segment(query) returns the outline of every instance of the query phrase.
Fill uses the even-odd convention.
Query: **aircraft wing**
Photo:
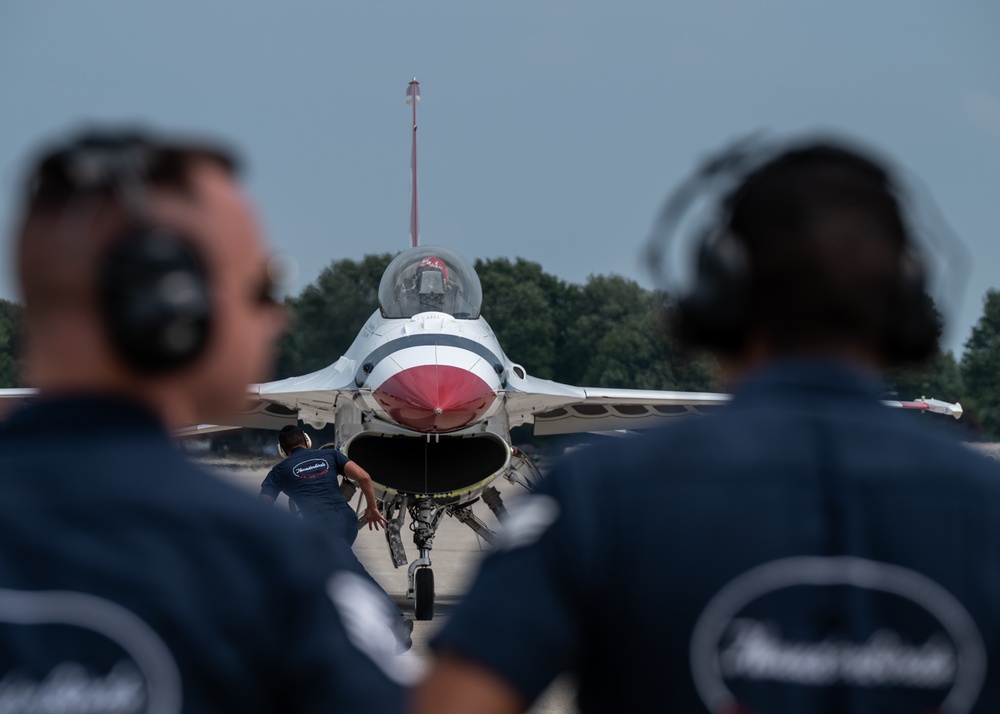
[[[731,398],[729,394],[694,392],[576,387],[533,377],[527,375],[523,378],[510,378],[506,395],[506,404],[511,426],[534,422],[534,434],[543,435],[652,428],[677,418],[708,413],[726,404]]]
[[[935,399],[922,397],[916,400],[909,401],[884,400],[883,403],[888,406],[909,409],[915,409],[931,413],[936,413],[951,416],[956,419],[960,419],[963,414],[963,409],[960,403],[950,403]]]
[[[577,387],[525,375],[522,379],[513,376],[508,385],[506,404],[511,427],[534,422],[534,434],[541,435],[644,429],[657,426],[678,418],[707,414],[724,406],[732,397],[727,394],[717,393]],[[883,401],[888,406],[949,415],[959,419],[963,412],[961,405],[922,397],[912,401]]]
[[[228,420],[227,426],[249,427],[279,430],[287,424],[293,424],[300,420],[317,428],[334,422],[337,406],[346,401],[352,401],[359,391],[354,381],[354,361],[342,358],[330,366],[309,374],[250,386],[247,408]]]
[[[284,406],[285,401],[296,404],[297,399],[284,399],[285,395],[278,394],[275,401],[269,397],[261,398],[256,389],[280,382],[271,382],[265,385],[255,385],[252,389],[244,409],[233,414],[226,424],[198,424],[177,430],[177,436],[194,436],[245,427],[251,427],[261,429],[279,429],[286,424],[294,424],[300,413],[294,409]],[[37,390],[29,388],[19,389],[0,389],[0,422],[17,408],[29,402],[38,394]],[[332,413],[328,421],[333,421]]]
[[[355,381],[356,363],[343,357],[324,369],[305,375],[249,386],[245,407],[234,413],[222,423],[193,425],[178,431],[181,436],[204,434],[244,427],[279,430],[287,424],[294,424],[299,420],[315,426],[334,422],[336,407],[345,400],[353,400],[358,391]],[[0,419],[36,395],[36,390],[29,388],[0,389]]]
[[[9,388],[5,389],[0,389],[0,421],[10,413],[20,406],[28,402],[37,394],[37,390],[30,388]]]

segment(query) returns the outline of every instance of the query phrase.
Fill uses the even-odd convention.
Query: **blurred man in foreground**
[[[284,318],[272,299],[268,257],[248,201],[236,183],[233,158],[215,146],[129,134],[90,134],[41,156],[28,181],[14,243],[26,310],[29,380],[41,394],[0,427],[0,530],[0,710],[41,712],[393,712],[401,707],[400,687],[394,682],[393,639],[376,593],[323,543],[306,535],[186,461],[170,442],[172,428],[211,421],[240,407],[248,383],[265,377]]]
[[[674,302],[670,317],[676,336],[717,353],[733,378],[734,401],[718,415],[679,424],[655,434],[574,455],[511,513],[501,546],[487,558],[466,600],[433,642],[439,660],[415,700],[420,714],[522,712],[561,671],[576,674],[580,711],[756,713],[937,712],[956,714],[1000,711],[1000,475],[995,465],[879,401],[879,370],[926,359],[935,351],[940,326],[924,289],[924,270],[890,175],[876,162],[852,148],[820,142],[797,146],[741,172],[703,229],[693,288]],[[732,162],[714,160],[703,173],[715,173]]]

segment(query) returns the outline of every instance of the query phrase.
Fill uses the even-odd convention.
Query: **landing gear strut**
[[[387,520],[385,534],[394,566],[398,568],[408,563],[402,539],[402,526],[409,512],[414,542],[420,555],[408,564],[406,597],[414,601],[415,616],[417,620],[433,620],[435,594],[434,577],[430,556],[436,532],[446,513],[467,525],[488,543],[494,544],[498,536],[473,511],[471,502],[459,505],[437,506],[432,498],[408,495],[397,495],[393,500],[384,502],[384,514]],[[501,523],[505,520],[507,512],[499,491],[491,485],[482,492],[482,499]],[[529,489],[531,484],[511,479]]]
[[[447,509],[443,507],[435,507],[431,498],[419,498],[408,508],[411,518],[411,527],[414,533],[414,542],[421,555],[409,564],[408,571],[408,583],[407,598],[415,600],[415,616],[417,620],[429,620],[433,619],[434,599],[434,582],[430,556],[436,531]]]

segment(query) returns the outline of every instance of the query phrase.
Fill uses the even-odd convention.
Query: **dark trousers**
[[[307,514],[302,514],[310,523],[318,527],[338,544],[346,547],[342,548],[348,561],[356,572],[369,580],[382,593],[394,612],[400,617],[404,617],[403,613],[392,599],[368,572],[357,558],[351,547],[357,538],[358,528],[358,519],[354,509],[347,504],[326,508]]]

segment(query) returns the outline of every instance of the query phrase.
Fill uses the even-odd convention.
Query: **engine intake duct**
[[[432,437],[429,441],[426,436],[396,435],[362,432],[355,436],[345,447],[346,454],[368,472],[376,484],[398,493],[455,496],[488,482],[503,472],[510,460],[510,449],[504,440],[488,431],[469,435],[443,435]]]

